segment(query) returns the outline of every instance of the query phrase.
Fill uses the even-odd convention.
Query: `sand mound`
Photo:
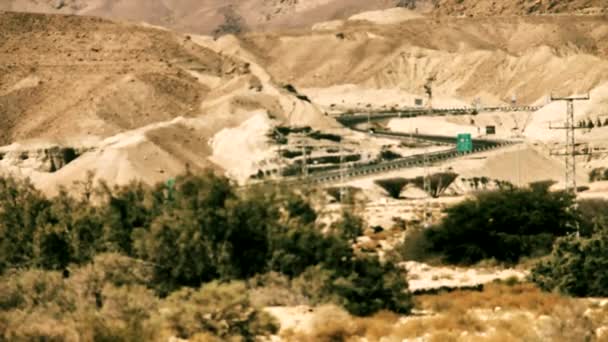
[[[239,182],[244,183],[251,175],[255,175],[260,168],[259,163],[274,156],[274,151],[270,148],[267,133],[271,130],[272,124],[265,113],[257,113],[249,119],[237,127],[224,129],[215,135],[210,143],[213,150],[213,154],[210,158],[213,162],[228,171],[228,175]]]
[[[454,165],[454,169],[463,178],[486,177],[492,180],[496,180],[507,181],[513,184],[524,186],[532,182],[548,180],[554,180],[558,182],[557,187],[563,187],[563,183],[565,172],[565,168],[563,158],[557,158],[549,155],[549,150],[543,150],[531,145],[519,145],[508,149],[495,152],[487,155],[485,159],[477,160],[473,159],[463,162]],[[579,174],[576,181],[580,184],[585,184],[588,180],[586,175]]]
[[[423,18],[421,14],[415,12],[404,8],[393,8],[391,9],[365,12],[357,14],[348,18],[348,20],[354,21],[359,20],[367,21],[376,24],[394,24],[403,22],[409,20]]]

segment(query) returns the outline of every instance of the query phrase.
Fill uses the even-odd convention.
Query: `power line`
[[[567,191],[571,191],[575,196],[577,192],[576,179],[576,155],[585,155],[585,152],[577,152],[577,146],[575,136],[575,130],[580,128],[575,125],[574,120],[574,101],[586,101],[590,100],[590,95],[588,94],[584,96],[556,97],[552,95],[550,96],[551,101],[566,101],[567,109],[565,125],[563,126],[554,127],[550,126],[550,129],[564,129],[566,132],[565,153],[551,153],[554,155],[560,155],[565,157],[565,164],[566,168],[565,173],[565,187]]]

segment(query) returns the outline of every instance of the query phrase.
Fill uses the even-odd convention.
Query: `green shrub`
[[[391,263],[381,263],[376,257],[354,259],[350,273],[345,273],[333,281],[331,290],[341,297],[342,305],[352,314],[360,316],[367,316],[385,309],[398,313],[409,314],[413,306],[412,297],[408,289],[408,285],[405,279],[405,272],[397,268]]]
[[[35,306],[41,317],[60,312],[72,313],[77,305],[82,312],[82,318],[65,318],[69,324],[84,324],[100,338],[112,340],[129,339],[128,330],[138,330],[137,334],[147,333],[148,317],[143,317],[136,323],[119,320],[114,324],[105,316],[106,292],[116,295],[117,300],[131,300],[122,290],[132,288],[141,298],[149,298],[145,289],[154,289],[159,296],[166,296],[185,287],[198,288],[205,283],[216,281],[244,280],[256,275],[274,271],[297,283],[310,276],[313,268],[319,269],[320,278],[330,281],[320,295],[306,294],[311,300],[348,302],[363,290],[369,303],[353,310],[362,314],[380,309],[393,308],[401,310],[399,306],[387,299],[386,291],[375,290],[366,279],[374,267],[390,267],[382,264],[371,267],[362,267],[350,243],[362,233],[363,221],[350,213],[344,213],[343,219],[324,232],[316,223],[317,214],[306,195],[295,193],[293,189],[261,187],[238,191],[227,178],[207,173],[198,176],[188,174],[178,177],[170,197],[164,183],[151,187],[136,182],[124,187],[110,187],[105,184],[94,185],[91,176],[84,182],[79,183],[74,193],[61,189],[58,196],[46,198],[29,183],[0,178],[0,276],[7,276],[7,282],[0,287],[0,309],[9,312],[21,309],[28,297],[37,298],[35,294],[22,295],[10,288],[11,281],[24,281],[26,274],[14,271],[36,267],[63,273],[42,272],[40,278],[43,284],[57,282],[53,287],[66,289],[71,309],[61,306],[63,302],[52,301],[53,311]],[[338,279],[349,279],[351,285],[338,287],[331,285]],[[392,288],[383,281],[378,286]]]
[[[275,272],[268,272],[268,273],[257,275],[249,279],[247,283],[249,290],[251,303],[255,306],[259,307],[276,306],[293,306],[309,304],[312,303],[305,297],[300,289],[292,287],[292,280],[285,275]]]
[[[552,253],[544,260],[538,263],[531,272],[531,280],[544,290],[551,291],[557,290],[563,293],[574,296],[597,297],[608,297],[608,272],[604,272],[608,267],[608,230],[604,228],[589,237],[578,238],[572,235],[558,239],[554,245]]]
[[[597,199],[582,199],[577,201],[577,206],[579,217],[579,228],[581,235],[589,237],[595,232],[601,229],[608,226],[608,200],[602,199]]]
[[[364,224],[362,219],[349,211],[343,211],[341,219],[333,224],[332,227],[335,232],[341,236],[346,240],[355,242],[357,238],[363,234],[363,230]]]
[[[428,230],[426,234],[430,242],[432,251],[442,253],[447,261],[453,263],[474,263],[484,259],[494,258],[499,261],[508,262],[517,262],[521,256],[543,255],[549,252],[556,237],[565,235],[573,230],[576,224],[576,213],[572,210],[573,196],[564,192],[549,192],[544,186],[533,189],[522,189],[504,190],[479,194],[475,198],[466,200],[446,210],[447,215],[441,224]]]
[[[51,203],[28,180],[22,181],[11,178],[0,177],[0,274],[10,267],[28,267],[34,265],[34,247],[33,242],[35,232],[40,223],[38,217],[50,207]]]
[[[420,261],[418,262],[427,261],[437,255],[431,251],[432,245],[424,229],[420,227],[409,229],[404,237],[402,242],[395,246],[395,247],[390,255],[396,261]]]

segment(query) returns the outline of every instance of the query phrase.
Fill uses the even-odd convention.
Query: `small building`
[[[492,135],[496,134],[496,127],[492,125],[488,125],[490,126],[486,126],[486,135]]]

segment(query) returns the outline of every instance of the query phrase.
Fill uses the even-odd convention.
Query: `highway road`
[[[316,184],[325,183],[334,183],[349,179],[383,173],[406,168],[421,167],[426,163],[430,165],[468,155],[481,153],[519,143],[515,141],[490,139],[473,139],[473,150],[467,153],[458,152],[455,147],[446,150],[420,154],[378,163],[359,164],[340,170],[334,170],[312,173],[304,178],[300,177],[284,178],[285,182],[312,183]],[[406,109],[394,111],[384,111],[345,113],[336,116],[336,120],[346,127],[357,131],[366,133],[370,136],[401,140],[413,138],[449,145],[456,145],[456,137],[450,136],[405,133],[375,130],[373,133],[366,129],[362,129],[355,127],[359,124],[370,121],[376,121],[402,117],[457,115],[474,115],[481,112],[529,112],[537,110],[541,107],[533,106],[524,106],[520,107],[486,107],[477,109],[471,108],[421,109]]]

